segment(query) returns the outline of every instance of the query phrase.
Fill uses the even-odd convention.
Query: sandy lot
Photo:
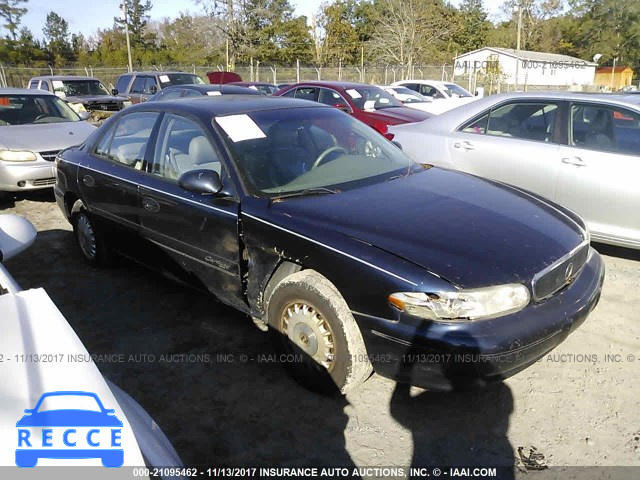
[[[607,275],[601,302],[586,323],[546,358],[502,384],[483,390],[453,394],[440,394],[411,389],[374,375],[359,391],[344,398],[323,398],[308,392],[289,379],[282,367],[268,356],[272,352],[267,336],[257,329],[244,316],[206,296],[184,288],[124,260],[111,269],[91,269],[80,260],[68,225],[49,192],[1,201],[0,212],[22,214],[35,224],[40,234],[29,252],[8,262],[8,268],[24,288],[44,287],[92,354],[111,355],[111,361],[97,361],[104,375],[126,390],[147,409],[170,438],[186,464],[403,466],[414,465],[515,465],[519,459],[518,448],[535,446],[549,466],[640,465],[640,252],[595,245],[605,256]],[[536,471],[525,478],[536,478]]]

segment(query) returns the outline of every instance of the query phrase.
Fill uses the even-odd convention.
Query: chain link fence
[[[411,75],[406,75],[407,69],[401,66],[387,65],[378,65],[322,67],[295,65],[284,66],[266,65],[257,62],[253,65],[236,66],[235,71],[246,81],[258,81],[276,84],[293,83],[300,81],[319,80],[348,81],[384,85],[408,78],[438,80],[455,82],[473,92],[479,87],[483,87],[485,95],[515,90],[515,85],[506,83],[500,76],[481,74],[454,76],[454,64],[429,65],[416,65],[411,68]],[[118,77],[127,71],[127,67],[93,67],[35,68],[0,65],[0,87],[27,87],[30,78],[37,76],[56,75],[66,75],[89,76],[98,78],[110,89],[114,87]],[[138,70],[175,70],[195,73],[207,82],[206,72],[217,71],[226,69],[223,65],[200,66],[192,65],[155,65]],[[586,91],[597,91],[597,86],[574,86],[558,87],[530,85],[520,85],[518,89],[533,90],[551,90],[566,89]]]

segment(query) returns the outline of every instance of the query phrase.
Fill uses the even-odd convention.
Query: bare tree
[[[369,44],[378,60],[385,62],[403,66],[403,79],[412,76],[413,67],[426,53],[431,45],[448,34],[451,27],[444,16],[442,3],[432,0],[379,0],[379,6],[376,10],[375,26],[372,39]]]

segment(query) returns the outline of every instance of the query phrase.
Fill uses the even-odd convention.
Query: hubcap
[[[283,331],[292,342],[316,362],[324,367],[330,372],[333,370],[335,361],[335,353],[333,333],[328,323],[320,313],[311,306],[303,302],[291,302],[284,310],[282,317],[282,325]]]
[[[91,259],[95,258],[97,246],[94,232],[91,224],[88,218],[83,214],[78,218],[77,233],[79,244],[83,254],[88,258]]]

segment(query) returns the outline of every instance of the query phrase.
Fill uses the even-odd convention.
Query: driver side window
[[[183,174],[189,171],[202,169],[213,170],[222,176],[222,170],[219,155],[200,126],[192,120],[173,114],[166,114],[162,122],[158,136],[152,168],[152,173],[170,180],[176,181]]]

